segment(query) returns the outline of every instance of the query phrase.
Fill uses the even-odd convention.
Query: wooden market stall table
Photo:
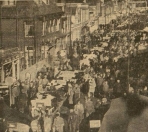
[[[33,100],[31,100],[32,112],[31,111],[33,118],[35,115],[35,111],[33,110],[39,109],[45,107],[52,107],[52,99],[56,98],[55,97],[47,93],[48,94],[44,93],[44,91],[40,93],[37,93],[37,97],[39,97]]]
[[[8,124],[9,132],[15,132],[13,131],[20,132],[29,132],[30,128],[28,125],[20,123],[16,123],[10,122]]]
[[[57,79],[59,78],[63,78],[63,80],[67,80],[71,79],[75,77],[75,72],[73,71],[61,71],[58,76]]]

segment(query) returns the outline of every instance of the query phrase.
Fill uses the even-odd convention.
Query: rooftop
[[[43,3],[39,5],[38,5],[32,0],[28,0],[30,1],[17,1],[16,5],[14,6],[2,6],[2,18],[16,18],[16,16],[19,18],[30,18],[36,16],[45,16],[50,14],[54,14],[58,13],[63,14],[64,12],[57,6],[55,5],[57,4],[51,3],[48,5],[47,5]]]

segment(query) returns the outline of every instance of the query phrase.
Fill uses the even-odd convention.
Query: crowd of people
[[[65,57],[59,55],[60,64],[58,68],[58,72],[54,69],[45,65],[38,71],[35,79],[30,81],[27,77],[25,81],[17,80],[12,86],[12,108],[29,115],[32,119],[30,126],[30,131],[35,132],[80,132],[89,131],[83,124],[88,117],[92,117],[93,113],[99,110],[99,120],[103,121],[102,120],[105,113],[108,109],[112,99],[120,97],[126,94],[127,91],[134,92],[148,96],[147,82],[148,82],[147,78],[148,72],[146,68],[148,64],[147,61],[147,54],[146,50],[147,44],[147,37],[146,33],[136,31],[127,29],[123,30],[113,30],[109,31],[105,26],[101,26],[99,29],[95,30],[92,34],[87,34],[90,38],[89,42],[85,43],[85,41],[79,40],[74,41],[69,50],[70,50],[69,54]],[[68,80],[65,80],[66,84],[62,87],[60,89],[56,89],[55,84],[52,80],[57,81],[58,74],[61,70],[66,71],[73,72],[78,71],[75,76]],[[50,102],[52,102],[50,106],[43,106],[38,108],[32,106],[32,100],[38,99],[42,101],[44,94],[49,94],[55,97],[57,99]],[[51,99],[50,97],[47,101],[49,103]],[[103,106],[103,110],[100,112],[100,110]]]

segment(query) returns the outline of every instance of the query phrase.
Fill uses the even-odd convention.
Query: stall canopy
[[[143,31],[148,32],[148,27],[145,27],[143,30]]]

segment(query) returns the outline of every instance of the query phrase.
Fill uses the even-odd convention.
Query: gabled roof
[[[31,18],[35,16],[46,16],[46,15],[59,13],[63,14],[63,11],[59,8],[53,3],[49,3],[51,4],[47,5],[43,3],[41,5],[37,5],[33,0],[28,0],[23,1],[17,1],[17,2],[16,6],[3,6],[2,9],[2,18],[16,18],[16,16],[19,18]]]

